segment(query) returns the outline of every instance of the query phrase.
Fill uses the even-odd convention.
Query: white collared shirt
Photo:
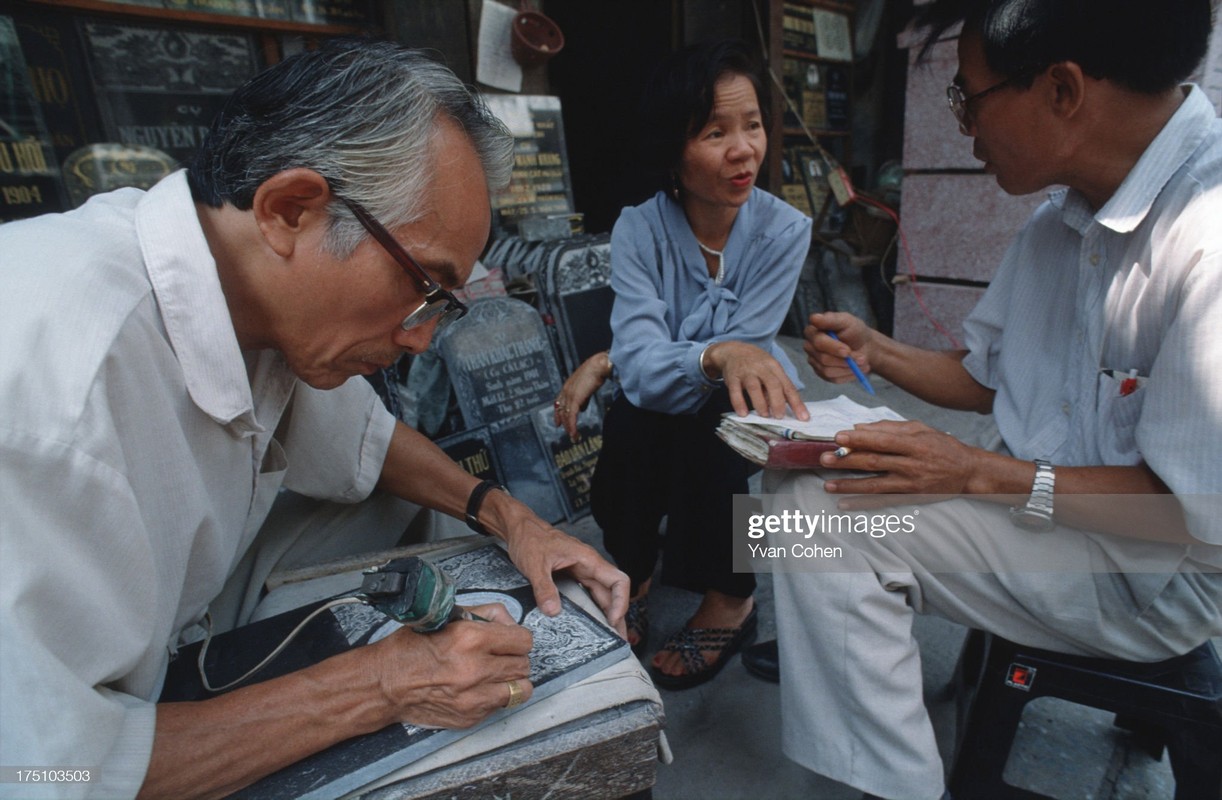
[[[314,390],[297,380],[274,350],[241,353],[213,262],[181,171],[146,192],[128,189],[96,197],[77,211],[0,226],[0,530],[0,764],[88,767],[96,779],[78,789],[102,796],[134,796],[144,778],[151,750],[155,711],[170,647],[181,629],[198,620],[258,530],[282,484],[312,496],[345,501],[362,500],[377,482],[394,424],[367,382],[357,378],[330,392]]]

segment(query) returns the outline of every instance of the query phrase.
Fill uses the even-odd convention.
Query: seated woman
[[[675,54],[651,79],[639,118],[645,134],[644,154],[664,188],[644,204],[624,209],[612,232],[612,351],[594,355],[570,377],[556,403],[556,421],[573,433],[577,411],[614,370],[620,386],[604,420],[603,446],[593,478],[591,505],[608,551],[633,581],[629,639],[640,653],[648,630],[645,613],[649,584],[662,549],[662,582],[702,594],[702,603],[683,629],[672,635],[651,662],[656,684],[673,690],[695,686],[713,677],[731,655],[755,637],[754,575],[733,573],[731,555],[732,495],[746,492],[750,465],[713,435],[722,413],[755,411],[780,418],[788,406],[805,418],[794,367],[774,340],[789,307],[810,241],[810,220],[783,201],[754,187],[766,152],[768,121],[762,83],[744,46],[733,41],[692,47]],[[665,539],[658,534],[662,517],[667,517]]]

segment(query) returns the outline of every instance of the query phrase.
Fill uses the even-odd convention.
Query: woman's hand
[[[594,393],[612,376],[612,366],[609,355],[606,351],[590,356],[566,380],[554,403],[554,418],[555,424],[564,428],[572,441],[578,441],[577,418],[580,412],[585,409]]]
[[[798,419],[807,420],[809,415],[797,389],[778,361],[761,348],[744,342],[724,341],[710,344],[703,353],[701,364],[706,376],[712,380],[723,379],[728,389],[731,403],[736,413],[743,417],[753,408],[759,414],[775,418],[784,417],[787,405]]]

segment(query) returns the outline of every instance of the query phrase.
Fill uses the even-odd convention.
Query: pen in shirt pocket
[[[1115,370],[1107,369],[1102,371],[1111,378],[1120,378],[1118,395],[1124,397],[1133,394],[1140,386],[1140,380],[1138,376],[1138,371],[1135,367],[1128,370],[1126,375]]]
[[[1133,393],[1138,387],[1137,368],[1129,369],[1128,376],[1121,381],[1119,392],[1120,396],[1127,396]]]

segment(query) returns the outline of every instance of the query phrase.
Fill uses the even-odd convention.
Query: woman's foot
[[[628,608],[625,618],[625,623],[627,630],[627,640],[636,656],[640,656],[647,645],[649,631],[648,598],[649,581],[646,581],[640,588],[636,595],[630,599]]]
[[[736,598],[719,592],[711,591],[706,593],[699,608],[683,629],[670,637],[664,647],[654,656],[652,663],[655,682],[665,688],[679,689],[697,685],[716,675],[731,656],[744,646],[754,640],[756,619],[753,598]]]

